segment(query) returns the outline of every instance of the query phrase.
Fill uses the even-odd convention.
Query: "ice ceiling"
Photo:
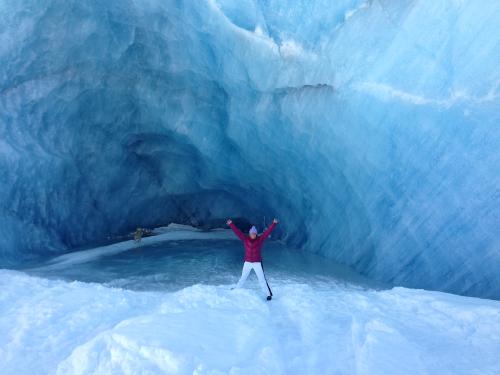
[[[407,286],[444,290],[464,294],[500,298],[500,90],[500,2],[450,1],[211,0],[189,1],[159,0],[86,1],[60,0],[5,0],[0,5],[0,245],[2,260],[11,263],[51,254],[128,232],[135,227],[163,225],[173,221],[204,227],[221,226],[227,217],[240,218],[264,227],[275,215],[281,219],[280,236],[291,245],[321,253],[376,279]]]

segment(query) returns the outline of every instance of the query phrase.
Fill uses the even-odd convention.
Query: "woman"
[[[258,278],[261,288],[266,295],[268,301],[272,299],[272,292],[265,277],[262,266],[261,249],[265,240],[272,232],[279,220],[274,219],[272,223],[262,235],[258,236],[256,227],[253,225],[249,231],[249,235],[245,236],[234,224],[231,219],[227,219],[227,223],[244,244],[245,252],[244,263],[241,277],[237,284],[236,288],[241,288],[245,282],[251,270],[254,270]]]

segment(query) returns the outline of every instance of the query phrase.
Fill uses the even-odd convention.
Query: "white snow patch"
[[[367,290],[327,283],[311,285],[274,280],[275,299],[268,303],[255,291],[247,289],[230,290],[228,286],[194,285],[176,292],[139,292],[105,287],[101,285],[40,279],[16,271],[0,270],[0,374],[264,374],[496,374],[500,373],[498,350],[500,346],[500,302],[404,288],[381,291]]]

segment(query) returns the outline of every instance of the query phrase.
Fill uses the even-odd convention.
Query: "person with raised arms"
[[[267,297],[268,301],[272,299],[273,294],[265,277],[262,264],[261,250],[265,239],[269,236],[276,226],[279,221],[275,218],[272,223],[260,236],[255,226],[250,227],[248,236],[243,233],[240,229],[238,229],[231,219],[227,219],[227,224],[244,244],[245,252],[243,269],[241,277],[237,283],[236,288],[242,288],[248,276],[252,269],[255,271],[261,288]]]

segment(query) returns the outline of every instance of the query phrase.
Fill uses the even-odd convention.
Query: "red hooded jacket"
[[[244,261],[249,262],[261,262],[261,249],[263,245],[264,241],[271,233],[277,224],[273,222],[262,235],[258,236],[253,240],[248,236],[244,235],[231,221],[230,227],[239,238],[243,241],[245,249],[245,254]]]

